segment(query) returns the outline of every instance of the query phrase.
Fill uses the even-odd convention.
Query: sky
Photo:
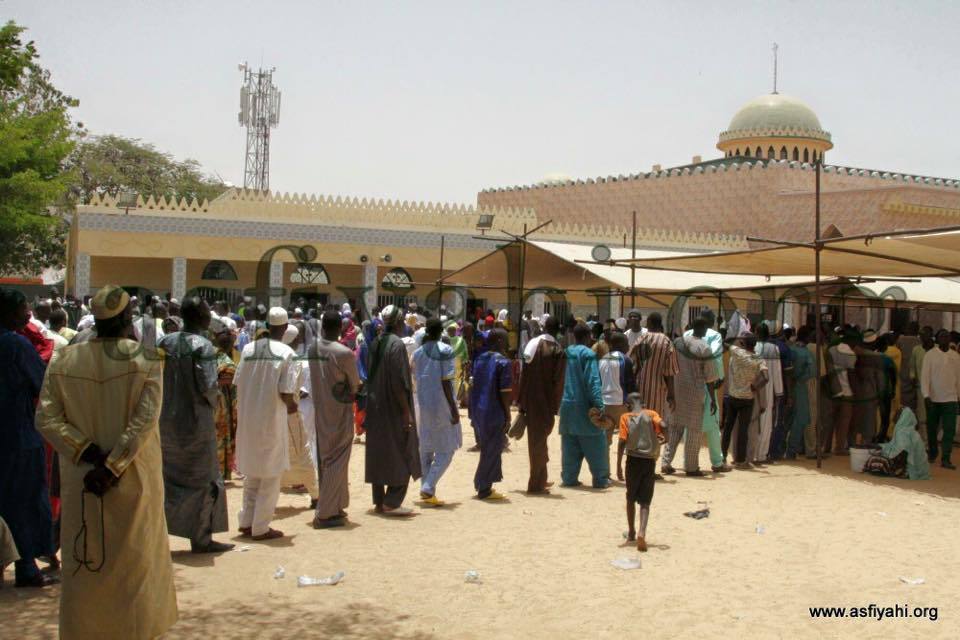
[[[908,2],[803,1],[545,2],[526,1],[360,2],[205,0],[0,0],[0,16],[26,26],[57,86],[81,102],[74,115],[93,134],[113,133],[149,142],[179,158],[192,158],[227,181],[242,185],[246,134],[237,122],[241,62],[276,68],[274,79],[283,94],[279,126],[271,134],[271,187],[275,191],[427,201],[473,203],[484,188],[533,183],[552,173],[582,178],[633,173],[689,163],[693,156],[720,157],[714,144],[740,105],[772,90],[772,42],[779,45],[779,90],[809,103],[835,141],[828,163],[950,178],[960,177],[960,145],[957,136],[960,3],[919,0]]]

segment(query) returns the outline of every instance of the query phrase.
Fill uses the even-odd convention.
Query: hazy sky
[[[242,184],[245,135],[237,123],[241,61],[278,67],[274,78],[283,93],[280,127],[273,131],[271,182],[273,190],[472,203],[482,188],[534,182],[550,172],[582,177],[648,171],[655,162],[667,166],[688,163],[692,156],[718,157],[715,141],[741,103],[771,90],[771,42],[780,44],[780,90],[810,103],[837,145],[827,158],[834,164],[960,178],[960,140],[957,135],[960,2],[905,2],[746,2],[401,2],[57,0],[0,0],[0,15],[26,25],[57,85],[81,101],[76,116],[94,133],[115,133],[148,141],[178,157],[192,157],[227,180]]]

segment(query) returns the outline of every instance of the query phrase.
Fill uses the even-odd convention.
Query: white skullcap
[[[268,324],[271,326],[281,326],[288,323],[288,315],[286,310],[281,307],[271,307],[268,313]]]
[[[623,331],[626,329],[627,323],[626,319],[622,317],[615,319],[615,324],[617,328],[621,331]]]
[[[508,318],[509,313],[507,309],[501,309],[498,313],[497,320],[500,322],[505,322]]]
[[[341,307],[341,313],[346,312],[351,312],[352,310],[351,306],[348,302],[344,302]]]

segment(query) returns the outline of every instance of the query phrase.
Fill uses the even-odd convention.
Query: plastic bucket
[[[849,455],[850,467],[852,471],[861,473],[864,472],[864,468],[867,461],[875,447],[871,446],[862,446],[851,446],[849,450]]]

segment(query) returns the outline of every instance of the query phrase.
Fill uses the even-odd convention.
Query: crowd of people
[[[234,547],[212,537],[228,530],[226,480],[243,482],[238,532],[243,540],[264,541],[285,536],[271,525],[280,492],[286,485],[310,494],[315,529],[342,527],[348,522],[350,457],[354,444],[365,443],[365,474],[375,512],[396,519],[415,513],[406,503],[410,481],[420,479],[420,507],[443,508],[442,479],[463,444],[461,409],[466,409],[475,442],[474,496],[481,501],[506,500],[497,489],[510,438],[526,438],[529,457],[528,495],[550,494],[548,440],[556,424],[561,438],[560,486],[580,487],[584,459],[594,490],[622,481],[626,489],[628,536],[643,552],[656,479],[677,473],[676,455],[683,440],[682,471],[699,477],[701,440],[706,440],[711,472],[718,476],[790,459],[848,455],[851,447],[869,447],[868,472],[916,479],[929,478],[929,462],[950,470],[960,384],[958,334],[910,324],[902,335],[842,326],[825,330],[820,361],[816,362],[814,329],[765,321],[753,328],[739,312],[720,321],[707,309],[681,333],[667,335],[661,314],[633,311],[611,321],[484,312],[465,320],[413,306],[376,309],[358,325],[351,306],[268,308],[249,299],[235,312],[226,301],[135,299],[120,287],[107,286],[83,302],[52,296],[31,304],[16,290],[0,290],[0,409],[6,417],[0,436],[0,562],[15,561],[16,586],[44,586],[56,580],[63,540],[62,637],[86,637],[109,624],[122,637],[153,637],[172,625],[177,615],[167,535],[189,539],[192,553],[219,553]],[[129,614],[119,622],[105,601],[123,603]]]

